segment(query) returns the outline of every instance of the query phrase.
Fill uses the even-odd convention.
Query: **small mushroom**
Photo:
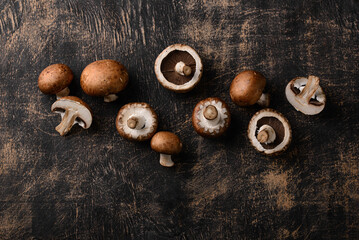
[[[292,138],[291,134],[291,127],[287,119],[280,113],[272,109],[266,108],[268,109],[263,109],[256,113],[252,118],[249,123],[248,130],[248,137],[253,147],[258,151],[266,155],[277,155],[286,150],[290,143]]]
[[[218,98],[208,98],[199,102],[195,107],[193,111],[192,118],[192,123],[195,130],[198,134],[204,137],[217,137],[223,134],[228,128],[230,124],[231,118],[229,108],[225,102]]]
[[[171,158],[171,155],[178,154],[182,149],[182,144],[178,136],[170,132],[162,131],[157,133],[152,137],[151,142],[151,148],[155,151],[160,153],[160,164],[163,166],[167,167],[171,167],[175,164],[174,163]]]
[[[155,133],[157,129],[158,123],[157,115],[156,114],[149,104],[145,103],[130,103],[123,106],[119,111],[116,120],[116,127],[120,135],[128,140],[143,141],[150,139]]]
[[[114,60],[100,60],[92,63],[87,66],[83,71],[81,75],[80,83],[83,90],[87,95],[93,96],[104,97],[104,102],[110,102],[115,101],[118,97],[116,94],[124,89],[127,85],[129,77],[126,68],[120,63]]]
[[[231,84],[230,89],[230,94],[232,101],[236,104],[240,106],[248,106],[253,105],[256,103],[264,107],[268,107],[270,102],[269,94],[263,93],[266,84],[266,80],[264,76],[260,73],[256,71],[251,70],[247,70],[238,74],[234,79]]]
[[[38,80],[38,86],[41,92],[45,94],[56,94],[56,95],[58,99],[65,96],[69,95],[70,91],[68,87],[72,81],[74,76],[72,71],[71,70],[67,65],[61,64],[54,64],[45,68],[40,74]]]
[[[53,103],[50,110],[56,113],[60,113],[62,120],[60,124],[55,128],[60,134],[62,136],[66,135],[71,129],[73,125],[77,124],[81,126],[82,128],[86,129],[90,127],[92,122],[92,113],[90,107],[83,101],[80,98],[72,96],[66,96],[62,98]]]
[[[183,93],[189,91],[195,87],[201,79],[202,75],[203,67],[201,59],[196,51],[192,48],[186,45],[182,44],[175,44],[168,47],[163,51],[160,54],[156,59],[154,68],[156,76],[161,85],[166,88],[175,92]]]
[[[326,97],[322,89],[319,85],[319,78],[315,76],[309,76],[308,78],[298,77],[292,80],[287,84],[285,92],[288,101],[296,110],[301,112],[307,115],[313,115],[318,114],[324,109],[326,101]]]

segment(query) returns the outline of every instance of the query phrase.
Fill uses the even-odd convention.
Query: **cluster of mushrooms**
[[[269,94],[263,92],[266,84],[266,79],[261,73],[251,70],[247,70],[238,74],[231,83],[230,90],[231,100],[237,105],[243,107],[259,104],[265,108],[257,112],[249,122],[247,134],[250,142],[256,150],[266,155],[276,155],[287,149],[291,141],[292,135],[291,127],[287,119],[280,113],[268,107],[270,102]],[[121,136],[127,140],[144,141],[151,139],[151,148],[155,151],[160,153],[160,164],[167,167],[171,167],[175,164],[170,157],[180,152],[182,148],[181,140],[174,133],[163,131],[156,133],[158,125],[158,116],[149,104],[141,102],[127,103],[119,110],[115,122],[116,128]],[[46,94],[57,94],[57,101],[51,105],[51,111],[61,114],[62,121],[55,129],[63,136],[69,132],[73,125],[77,124],[86,129],[91,126],[93,113],[89,105],[76,96],[69,96],[69,85],[73,79],[73,74],[70,68],[63,64],[55,64],[47,67],[40,74],[38,80],[39,89]],[[202,76],[203,68],[201,59],[195,50],[187,45],[175,44],[166,48],[156,59],[154,68],[156,76],[161,85],[167,89],[180,93],[188,92],[198,84]],[[80,81],[81,87],[85,93],[91,96],[103,97],[105,102],[111,102],[117,99],[117,94],[125,88],[129,79],[128,72],[122,64],[114,60],[99,60],[88,65],[82,72]],[[224,101],[215,97],[210,97],[197,103],[192,113],[192,123],[195,131],[201,136],[210,138],[219,137],[228,129],[231,121],[230,109]],[[295,109],[307,115],[314,115],[320,113],[324,108],[326,100],[325,94],[319,84],[319,77],[309,76],[308,78],[302,77],[295,78],[288,83],[285,92],[288,101]]]

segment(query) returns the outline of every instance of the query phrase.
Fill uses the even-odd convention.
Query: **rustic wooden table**
[[[288,239],[359,239],[359,117],[358,85],[359,79],[359,4],[358,0],[296,1],[271,1],[191,0],[185,1],[151,0],[1,0],[0,5],[0,203],[0,239]],[[259,107],[239,108],[230,101],[229,86],[235,75],[245,69],[255,69],[266,75],[268,91],[272,94],[271,107],[285,114],[292,126],[293,140],[290,148],[282,156],[269,158],[259,154],[250,146],[246,136],[247,124]],[[159,129],[172,131],[179,135],[184,145],[183,152],[177,156],[175,168],[162,168],[158,162],[159,155],[150,149],[149,142],[137,143],[126,141],[116,131],[114,121],[120,106],[133,101],[144,101],[152,105],[160,117]],[[70,88],[72,93],[86,101],[94,110],[94,124],[88,131],[75,126],[68,136],[62,138],[54,129],[61,119],[49,110],[56,97],[43,95],[37,88],[37,78],[42,69],[53,63],[68,64],[76,76]],[[156,79],[153,68],[156,57],[164,48],[173,43],[185,43],[196,49],[204,62],[204,75],[199,85],[189,93],[177,94],[164,89]],[[103,103],[102,99],[86,96],[80,88],[79,79],[82,69],[91,62],[107,58],[119,60],[129,69],[130,83],[115,103]],[[191,112],[197,102],[211,96],[220,97],[229,104],[233,116],[231,128],[225,136],[214,140],[204,139],[196,134],[191,125]],[[318,75],[327,97],[326,109],[318,116],[306,116],[294,110],[285,98],[284,90],[287,82],[296,76]]]

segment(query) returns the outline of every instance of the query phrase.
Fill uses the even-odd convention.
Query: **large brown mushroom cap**
[[[54,64],[45,68],[40,74],[38,80],[38,86],[41,92],[45,94],[54,94],[58,93],[64,89],[69,86],[73,79],[73,73],[70,68],[66,65],[62,64]]]
[[[266,84],[266,80],[264,76],[260,73],[256,71],[250,70],[246,70],[237,75],[232,82],[230,88],[230,95],[233,102],[240,106],[249,106],[255,104],[260,98],[264,89]]]
[[[156,114],[149,104],[141,102],[136,103],[130,103],[125,105],[120,109],[116,118],[116,128],[120,135],[126,139],[131,140],[140,141],[144,141],[150,139],[155,133],[157,129],[158,123],[157,115]],[[129,126],[129,120],[135,120],[134,126]]]
[[[162,131],[157,133],[152,137],[151,142],[151,148],[155,151],[164,154],[171,155],[180,153],[182,149],[182,144],[178,136],[173,133],[165,131]]]
[[[202,76],[203,68],[202,62],[200,57],[196,51],[188,45],[180,44],[175,44],[168,47],[160,53],[155,62],[154,70],[157,78],[161,85],[167,89],[180,93],[184,93],[189,91],[195,87],[199,82]],[[177,71],[178,64],[184,67],[182,74]]]
[[[114,60],[101,60],[91,63],[82,71],[80,83],[82,88],[85,93],[91,96],[106,96],[110,94],[115,94],[123,90],[126,86],[128,82],[128,73],[125,67],[120,63]]]

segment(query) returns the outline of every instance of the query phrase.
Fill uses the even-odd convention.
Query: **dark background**
[[[142,0],[1,0],[0,8],[0,239],[295,239],[359,239],[359,152],[358,147],[359,111],[358,90],[359,73],[359,1],[268,1],[160,0],[156,1]],[[229,85],[236,74],[245,69],[253,69],[261,72],[267,77],[267,89],[272,95],[271,107],[283,113],[292,124],[293,138],[291,146],[282,156],[267,157],[255,152],[246,137],[247,125],[251,117],[261,107],[238,108],[229,99]],[[159,165],[159,155],[151,150],[149,142],[140,143],[125,141],[116,131],[114,121],[118,110],[125,104],[134,101],[148,102],[159,115],[159,130],[174,131],[182,140],[184,147],[173,168],[165,168]],[[75,75],[70,94],[80,97],[93,108],[94,122],[90,129],[84,130],[77,126],[64,138],[53,129],[60,121],[59,115],[51,113],[50,108],[56,97],[43,95],[37,88],[37,78],[42,69],[53,63],[65,63],[72,69]],[[199,85],[189,93],[177,94],[164,89],[156,79],[153,68],[156,57],[167,46],[176,43],[188,44],[197,50],[204,64],[204,75]],[[84,66],[94,61],[108,58],[118,60],[129,69],[130,83],[115,103],[104,103],[102,99],[86,96],[80,88],[79,79]],[[220,97],[229,104],[232,114],[231,128],[225,136],[214,140],[203,139],[192,130],[190,117],[196,102],[208,97]],[[320,115],[308,116],[296,111],[286,100],[284,90],[287,83],[296,76],[318,75],[327,97],[327,105]]]

